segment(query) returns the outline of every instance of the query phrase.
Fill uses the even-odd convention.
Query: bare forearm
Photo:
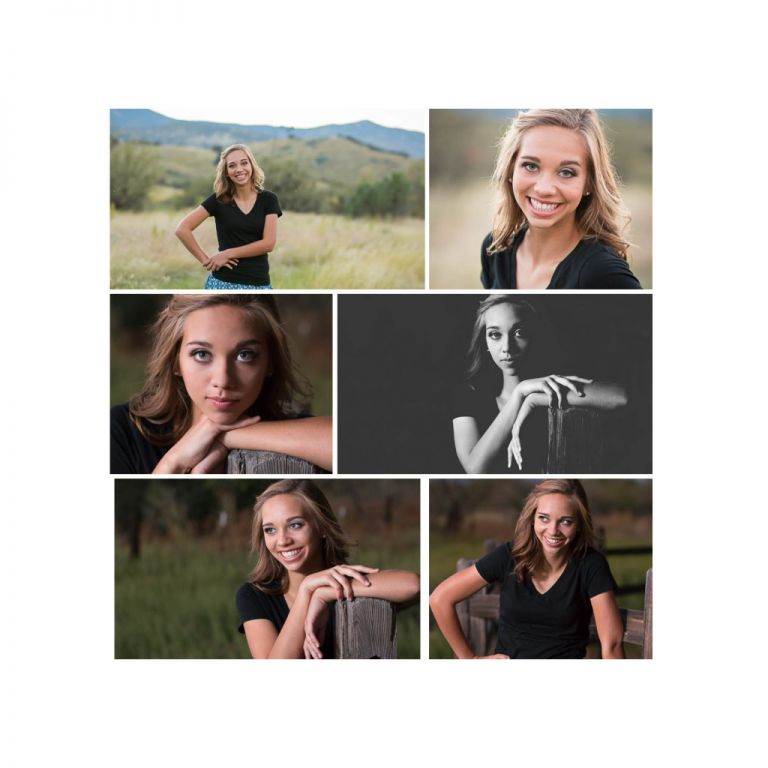
[[[474,658],[475,654],[469,645],[463,632],[457,615],[455,603],[441,595],[438,587],[430,597],[430,607],[439,628],[451,648],[459,659],[469,659]]]
[[[304,658],[304,648],[305,632],[304,625],[310,600],[313,592],[300,588],[286,620],[274,644],[267,657],[271,659],[289,659]]]
[[[563,407],[589,407],[601,410],[612,410],[626,405],[628,401],[626,390],[623,386],[614,383],[598,381],[583,385],[583,397],[569,391],[563,394]],[[526,396],[532,400],[532,404],[537,407],[548,407],[550,400],[548,395],[540,392],[536,392]]]
[[[397,603],[406,603],[412,601],[418,596],[420,589],[419,578],[418,574],[406,571],[392,570],[388,571],[381,571],[368,575],[369,587],[355,580],[351,580],[350,584],[354,597],[365,597],[382,599]],[[328,586],[316,588],[315,593],[326,602],[334,601],[337,596],[335,590]]]
[[[471,474],[484,472],[489,469],[498,455],[505,450],[510,438],[511,431],[523,401],[523,397],[517,389],[485,432],[470,451],[466,461],[461,462],[466,471]]]
[[[175,231],[177,237],[185,247],[201,264],[205,264],[209,258],[197,241],[192,230],[179,224]]]
[[[622,642],[620,641],[601,642],[601,655],[603,659],[625,659]]]
[[[229,254],[234,258],[241,259],[267,254],[273,250],[276,244],[275,240],[262,239],[249,244],[228,249]]]
[[[223,443],[228,449],[257,450],[266,450],[299,457],[328,470],[332,470],[332,419],[328,417],[311,417],[300,419],[290,419],[279,421],[264,421],[241,429],[231,430],[223,435]]]

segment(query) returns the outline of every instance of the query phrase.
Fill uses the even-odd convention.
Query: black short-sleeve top
[[[244,634],[244,624],[250,620],[264,619],[270,621],[279,633],[288,617],[289,609],[283,594],[269,594],[260,590],[253,584],[249,582],[241,586],[236,595],[236,604],[240,619],[239,632]],[[329,605],[330,614],[324,640],[320,648],[324,659],[334,658],[334,612],[335,602]]]
[[[130,417],[128,403],[112,406],[110,413],[110,473],[115,474],[151,474],[157,465],[170,448],[170,445],[162,446],[156,445],[147,440]]]
[[[235,202],[223,203],[216,198],[215,194],[208,197],[200,204],[215,220],[219,251],[247,245],[263,239],[266,216],[275,213],[278,217],[283,214],[277,197],[274,193],[262,189],[258,194],[252,209],[248,213],[244,213]],[[238,265],[232,269],[223,268],[215,271],[215,277],[226,282],[257,286],[270,284],[268,254],[240,259]]]
[[[497,653],[503,653],[512,658],[581,658],[585,656],[589,635],[589,625],[592,615],[591,598],[617,588],[605,556],[593,549],[589,549],[583,558],[569,560],[558,581],[544,594],[540,594],[528,576],[519,584],[513,573],[514,561],[510,554],[511,546],[507,543],[497,548],[476,562],[477,573],[487,582],[500,582],[501,590]]]
[[[630,269],[626,261],[619,256],[609,245],[595,238],[585,238],[556,266],[547,289],[641,289],[641,285]],[[486,289],[517,289],[516,278],[516,252],[526,233],[525,228],[516,234],[509,247],[492,255],[487,253],[492,241],[492,233],[483,240],[481,250],[481,282]]]

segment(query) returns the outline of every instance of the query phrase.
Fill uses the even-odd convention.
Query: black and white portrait
[[[534,295],[498,294],[339,296],[339,470],[344,473],[460,473],[481,474],[596,473],[651,473],[651,297],[647,295]]]

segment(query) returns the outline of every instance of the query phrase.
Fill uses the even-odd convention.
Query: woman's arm
[[[541,390],[532,392],[526,396],[518,412],[512,428],[512,438],[507,445],[507,460],[510,467],[513,458],[521,471],[523,459],[520,432],[523,424],[532,410],[537,407],[548,407],[557,404],[558,408],[575,407],[589,407],[600,410],[612,410],[626,405],[628,401],[626,390],[623,386],[613,383],[580,379],[580,388],[575,392],[567,389],[557,393],[557,397]],[[576,377],[566,377],[571,380],[576,380]]]
[[[177,226],[175,230],[175,234],[185,247],[203,266],[208,267],[211,260],[210,258],[201,247],[194,235],[194,231],[209,215],[208,211],[202,206],[198,206],[181,221]]]
[[[518,386],[485,432],[481,435],[475,418],[470,416],[461,416],[453,419],[454,441],[457,456],[465,471],[469,474],[482,473],[488,470],[497,454],[505,448],[509,441],[511,431],[523,402],[524,398]]]
[[[601,645],[601,654],[603,659],[624,659],[623,644],[624,629],[613,591],[609,591],[595,596],[591,598],[591,603],[598,635]]]
[[[436,587],[430,596],[429,603],[434,617],[443,635],[456,655],[460,659],[491,658],[508,659],[504,654],[499,654],[489,657],[478,657],[470,647],[462,630],[456,611],[456,604],[470,597],[488,584],[479,573],[474,565],[455,573]]]
[[[304,658],[305,631],[304,626],[309,605],[314,593],[322,589],[331,591],[335,599],[351,594],[351,585],[363,584],[375,576],[376,569],[355,565],[340,565],[307,576],[302,582],[284,624],[279,633],[271,622],[265,619],[257,619],[245,622],[243,626],[252,657],[256,659],[281,659]]]
[[[239,429],[228,431],[222,437],[222,442],[228,449],[257,450],[272,451],[298,457],[331,471],[333,462],[332,451],[332,417],[321,416],[277,421],[264,421]]]

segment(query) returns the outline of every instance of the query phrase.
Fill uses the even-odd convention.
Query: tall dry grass
[[[424,222],[419,219],[351,219],[342,216],[286,212],[278,226],[278,245],[270,257],[272,286],[279,289],[336,289],[424,288]],[[201,289],[208,274],[184,248],[174,235],[175,226],[187,211],[151,211],[142,213],[113,212],[111,220],[111,287],[118,289]],[[214,220],[208,219],[195,231],[200,245],[210,254],[217,250]]]

